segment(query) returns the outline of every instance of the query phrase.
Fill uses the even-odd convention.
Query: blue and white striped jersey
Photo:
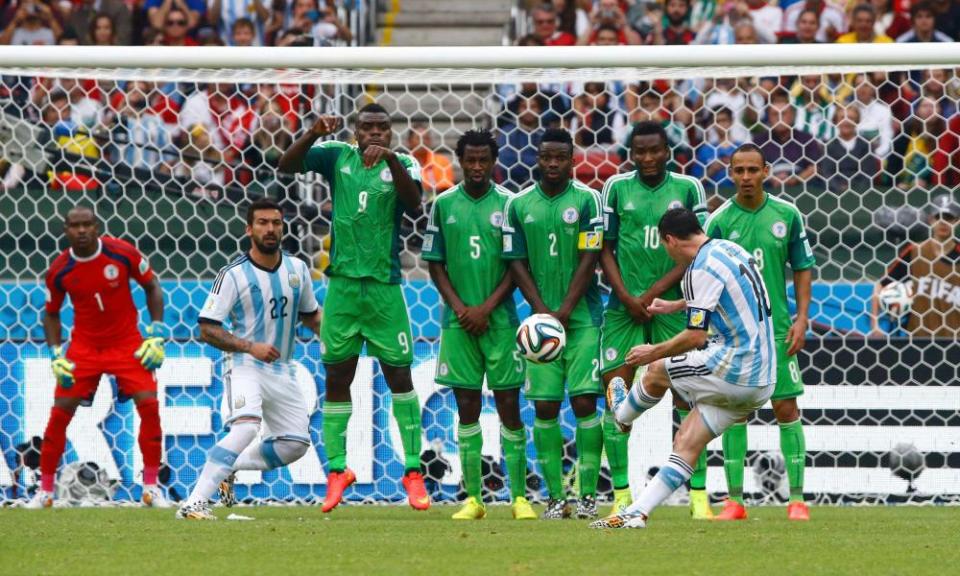
[[[712,329],[716,338],[705,350],[706,366],[716,375],[731,384],[750,387],[766,386],[774,383],[776,376],[776,352],[770,303],[766,288],[751,255],[737,244],[726,240],[711,240],[703,245],[683,277],[682,288],[687,305],[688,329]]]
[[[266,364],[245,353],[231,353],[227,360],[235,365],[252,365],[281,374],[293,370],[290,361],[300,314],[311,314],[318,309],[318,303],[312,288],[311,276],[307,265],[299,259],[283,253],[276,269],[270,270],[258,266],[246,254],[238,258],[221,270],[199,316],[201,322],[230,323],[232,332],[235,336],[252,341],[272,344],[280,353],[280,358],[272,364]]]

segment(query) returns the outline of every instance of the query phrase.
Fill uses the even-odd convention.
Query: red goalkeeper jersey
[[[154,274],[147,261],[134,246],[122,240],[106,237],[100,237],[98,250],[88,258],[77,258],[70,249],[66,250],[55,259],[46,276],[47,298],[46,309],[49,314],[58,314],[63,304],[65,296],[69,295],[74,307],[74,326],[70,339],[75,343],[90,347],[109,347],[142,339],[138,327],[138,313],[133,303],[130,280],[134,280],[143,285],[152,280]]]

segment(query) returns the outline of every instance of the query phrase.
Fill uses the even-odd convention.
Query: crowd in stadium
[[[870,187],[920,189],[960,185],[960,75],[956,70],[941,69],[922,72],[631,82],[499,85],[492,97],[499,113],[487,121],[495,125],[502,148],[497,178],[517,190],[532,182],[536,143],[544,128],[562,126],[572,131],[578,148],[577,177],[595,187],[621,169],[629,127],[641,120],[660,119],[670,135],[676,169],[703,180],[709,190],[730,186],[726,166],[733,148],[749,140],[760,145],[772,167],[771,185],[826,187],[833,190]],[[117,168],[150,170],[153,180],[187,181],[196,195],[218,198],[226,185],[255,183],[257,169],[270,169],[311,114],[334,111],[317,102],[331,102],[332,89],[314,86],[121,83],[109,86],[81,80],[30,80],[6,77],[0,97],[11,97],[5,111],[49,128],[50,139],[67,152],[95,160],[115,175]],[[842,6],[821,0],[720,2],[713,0],[667,0],[663,3],[621,0],[556,0],[552,3],[530,3],[519,23],[519,45],[687,44],[949,42],[960,38],[960,0],[878,1]],[[137,44],[177,46],[322,45],[349,42],[354,34],[339,15],[336,0],[94,0],[20,0],[8,3],[0,15],[0,42],[18,44]],[[429,117],[411,118],[400,144],[421,161],[428,200],[456,181],[449,146],[455,130],[439,133]],[[69,189],[101,185],[97,173],[79,175],[75,165],[56,182]],[[25,180],[24,168],[0,161],[0,173],[7,188]]]

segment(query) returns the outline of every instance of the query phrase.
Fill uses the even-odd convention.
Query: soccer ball
[[[901,282],[892,282],[881,289],[878,296],[881,310],[894,321],[898,321],[910,311],[913,300],[913,292],[907,285]]]
[[[545,314],[535,314],[528,317],[520,326],[517,332],[516,341],[518,349],[527,360],[537,364],[552,362],[562,354],[566,341],[565,331],[561,323],[551,315]]]
[[[924,456],[912,443],[902,443],[896,444],[888,454],[888,462],[889,468],[894,475],[907,481],[912,482],[921,475],[925,467]]]

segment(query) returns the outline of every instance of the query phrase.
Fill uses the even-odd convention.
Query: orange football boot
[[[326,513],[331,511],[341,503],[345,489],[351,485],[356,481],[356,477],[353,471],[348,468],[341,472],[332,472],[328,475],[327,484],[327,492],[322,507],[322,512]]]

